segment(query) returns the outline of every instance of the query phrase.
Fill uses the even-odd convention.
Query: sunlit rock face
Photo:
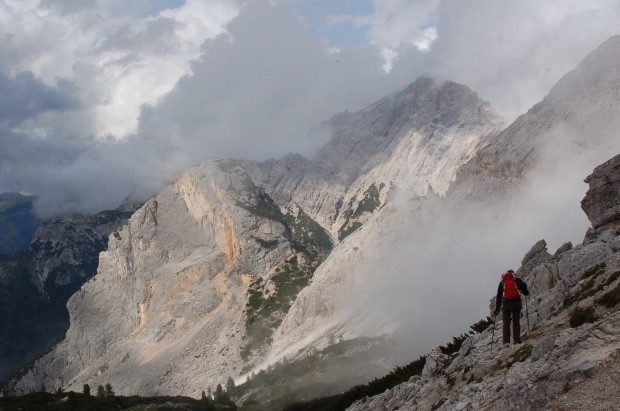
[[[101,254],[98,274],[70,299],[71,326],[66,338],[24,381],[43,380],[52,387],[60,378],[65,385],[77,389],[87,380],[92,384],[112,382],[119,393],[201,393],[204,381],[240,372],[239,344],[244,333],[246,290],[251,279],[268,275],[278,262],[292,254],[286,227],[273,219],[258,216],[250,211],[259,205],[258,191],[246,174],[236,170],[223,171],[220,162],[210,162],[194,168],[135,213],[125,227],[111,235],[108,250]],[[261,245],[261,241],[270,243],[269,249]]]

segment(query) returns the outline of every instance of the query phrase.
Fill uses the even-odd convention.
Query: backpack
[[[502,276],[502,280],[504,287],[503,298],[509,300],[516,299],[520,298],[520,294],[516,284],[516,279],[515,275],[511,272],[507,272]]]

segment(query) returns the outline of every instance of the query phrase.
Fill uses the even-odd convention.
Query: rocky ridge
[[[620,215],[609,216],[608,210],[617,210],[620,197],[608,195],[620,189],[620,155],[599,166],[586,180],[591,186],[582,203],[593,227],[584,242],[574,247],[566,245],[552,255],[547,252],[546,243],[541,240],[527,253],[517,274],[528,283],[531,293],[526,313],[522,320],[522,330],[526,330],[522,344],[504,346],[500,344],[501,325],[492,325],[483,333],[468,336],[457,353],[449,357],[436,348],[429,354],[422,374],[380,395],[356,402],[348,410],[404,409],[463,410],[494,409],[520,410],[549,409],[615,409],[620,398],[617,388],[620,374]],[[601,219],[607,223],[600,227]]]

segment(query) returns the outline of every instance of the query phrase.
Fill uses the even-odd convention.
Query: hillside
[[[592,224],[582,244],[573,246],[567,243],[553,254],[548,253],[545,242],[541,240],[525,255],[517,274],[529,284],[531,293],[528,306],[521,321],[525,336],[522,344],[504,346],[500,344],[501,324],[489,327],[484,332],[466,336],[457,352],[446,356],[439,348],[430,352],[420,376],[413,376],[408,381],[380,395],[360,400],[351,406],[349,410],[403,409],[464,410],[497,409],[533,410],[542,408],[579,410],[614,409],[620,400],[620,394],[617,389],[620,361],[620,154],[595,169],[587,179],[590,188],[581,204]]]

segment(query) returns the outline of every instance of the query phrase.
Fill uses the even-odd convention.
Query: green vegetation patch
[[[584,308],[577,306],[572,312],[569,319],[569,323],[572,328],[576,328],[583,324],[588,323],[592,323],[598,319],[595,313],[595,308],[592,306]]]
[[[584,278],[589,278],[589,279],[578,293],[566,297],[563,302],[563,307],[568,307],[578,302],[588,298],[598,293],[606,286],[607,286],[613,282],[620,276],[620,272],[617,272],[611,275],[606,282],[599,282],[599,277],[605,272],[606,264],[604,261],[603,263],[599,263],[585,271]]]
[[[606,264],[605,262],[601,262],[591,267],[585,271],[584,270],[583,278],[594,277],[598,276],[604,273],[606,268]]]
[[[491,317],[487,316],[486,319],[482,319],[479,321],[470,326],[471,331],[470,332],[476,333],[480,333],[484,332],[487,328],[493,324],[494,324],[494,320]]]
[[[522,346],[512,354],[508,361],[508,367],[509,367],[517,362],[523,362],[527,360],[531,355],[533,349],[532,345],[526,344]]]
[[[277,204],[262,188],[254,187],[247,202],[236,204],[259,217],[270,219],[284,225],[288,233],[284,235],[290,240],[293,255],[278,266],[274,275],[266,281],[259,279],[252,282],[248,289],[246,308],[246,334],[241,349],[241,355],[247,360],[252,352],[259,351],[271,342],[271,336],[276,328],[280,325],[299,292],[309,284],[316,269],[332,249],[333,244],[329,235],[320,225],[300,208],[295,215],[291,213],[283,214]],[[265,248],[274,248],[279,244],[278,240],[266,240],[254,237],[255,241]]]
[[[285,216],[285,222],[292,234],[294,243],[299,250],[308,254],[312,254],[316,251],[320,251],[323,255],[329,253],[333,247],[333,243],[329,235],[325,229],[300,208],[299,208],[296,216],[290,213]]]
[[[259,350],[271,342],[271,336],[276,328],[280,325],[299,292],[309,284],[313,274],[319,263],[319,259],[309,259],[301,253],[297,253],[282,264],[268,281],[264,281],[260,278],[252,282],[248,289],[248,297],[246,305],[246,335],[241,350],[242,356],[247,359],[251,354],[253,350]]]
[[[338,240],[341,241],[349,235],[361,227],[362,223],[356,220],[366,213],[373,213],[381,207],[380,196],[381,190],[386,186],[382,182],[378,188],[374,182],[363,194],[363,197],[358,204],[354,211],[352,208],[357,198],[355,195],[349,202],[348,209],[343,214],[345,221],[338,231]]]
[[[462,334],[459,336],[453,337],[453,340],[444,346],[439,346],[440,351],[444,354],[447,355],[451,355],[457,353],[460,349],[467,336],[466,334]]]
[[[292,404],[284,408],[283,411],[312,411],[316,410],[329,411],[344,410],[356,401],[361,399],[379,394],[400,384],[409,380],[412,376],[421,375],[423,369],[426,362],[426,356],[422,356],[416,360],[402,367],[397,367],[391,372],[385,376],[374,380],[364,385],[358,385],[348,390],[341,394],[298,403]]]

